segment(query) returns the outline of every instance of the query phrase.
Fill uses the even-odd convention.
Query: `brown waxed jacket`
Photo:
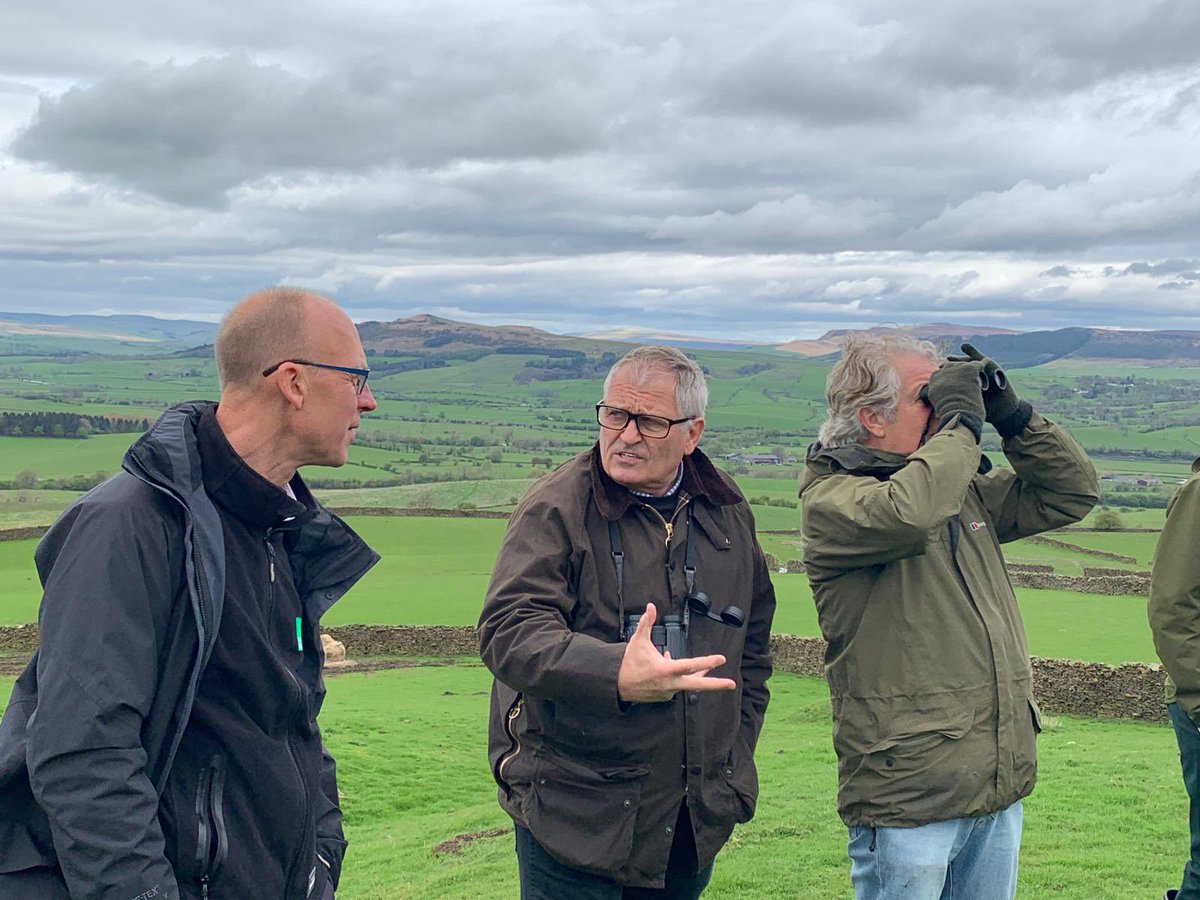
[[[1001,556],[999,545],[1079,520],[1100,496],[1095,471],[1080,446],[1063,430],[1035,413],[1024,432],[1002,443],[1012,467],[985,470],[975,438],[965,426],[945,428],[909,457],[853,446],[831,450],[813,447],[801,483],[805,564],[827,645],[826,672],[831,694],[834,744],[839,766],[838,809],[847,826],[914,826],[961,817],[978,817],[1004,808],[1030,793],[1035,783],[1038,712],[1031,690],[1031,669],[1022,619]]]
[[[662,887],[679,806],[687,800],[701,868],[711,862],[736,825],[752,818],[758,793],[753,754],[768,702],[769,634],[776,601],[749,508],[739,491],[698,449],[685,458],[679,505],[670,526],[656,511],[603,473],[595,446],[550,473],[532,487],[514,513],[502,543],[479,622],[481,657],[496,677],[491,697],[489,756],[502,807],[560,862],[631,886]],[[736,680],[736,691],[678,694],[668,703],[621,704],[616,679],[624,652],[620,614],[640,613],[652,601],[660,616],[683,611],[689,500],[696,561],[695,588],[708,594],[715,612],[733,603],[747,615],[740,629],[692,615],[688,627],[688,655],[724,654],[727,663],[709,674]],[[623,557],[623,605],[619,600],[608,522],[617,523]]]

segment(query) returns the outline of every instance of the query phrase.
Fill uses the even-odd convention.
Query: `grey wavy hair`
[[[864,442],[869,435],[857,417],[860,409],[874,410],[888,421],[894,420],[897,410],[900,381],[895,365],[896,358],[906,356],[921,356],[936,364],[941,361],[934,343],[898,334],[876,335],[865,333],[851,333],[843,345],[842,356],[830,372],[826,383],[827,417],[820,430],[818,440],[824,448],[835,448]]]
[[[653,374],[665,372],[674,376],[676,383],[676,404],[679,416],[700,418],[704,416],[708,398],[708,390],[703,371],[693,360],[674,347],[650,345],[636,348],[617,361],[608,372],[603,385],[604,396],[607,397],[612,381],[618,372],[626,372],[635,383],[645,383]]]

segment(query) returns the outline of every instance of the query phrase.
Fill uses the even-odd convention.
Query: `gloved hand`
[[[986,413],[981,384],[982,362],[971,360],[953,360],[945,363],[931,374],[925,395],[934,412],[943,424],[956,415],[960,416],[960,421],[973,431],[978,442]]]
[[[1025,429],[1032,414],[1032,406],[1021,399],[997,363],[979,351],[971,343],[962,343],[961,349],[965,355],[948,357],[949,362],[975,362],[982,363],[987,386],[982,390],[986,413],[985,420],[995,426],[1002,438],[1014,437]]]

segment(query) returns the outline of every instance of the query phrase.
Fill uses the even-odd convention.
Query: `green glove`
[[[961,348],[965,355],[947,357],[950,362],[974,362],[982,364],[986,385],[982,391],[986,412],[985,420],[994,425],[1003,438],[1013,437],[1025,429],[1032,414],[1032,407],[1020,398],[1003,371],[994,360],[984,355],[969,343],[962,343]]]
[[[981,387],[981,374],[984,368],[982,362],[971,360],[949,360],[931,374],[926,394],[929,403],[943,425],[955,415],[960,416],[961,423],[967,425],[979,440],[986,412]]]

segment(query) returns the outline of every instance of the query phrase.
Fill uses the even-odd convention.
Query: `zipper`
[[[663,517],[661,513],[650,504],[642,504],[644,508],[658,518],[663,525],[665,532],[664,546],[669,549],[673,535],[675,526],[675,521],[680,510],[686,505],[686,501],[678,504],[669,521]]]
[[[523,696],[519,694],[507,713],[505,728],[513,747],[500,761],[497,767],[497,778],[503,782],[507,793],[509,787],[504,777],[505,769],[520,753],[521,745],[515,731],[516,721],[523,710]]]
[[[197,830],[196,870],[203,900],[209,897],[210,883],[221,867],[227,854],[228,844],[223,815],[224,762],[221,756],[215,754],[210,764],[201,773],[197,788],[196,804]]]
[[[296,868],[300,863],[304,846],[304,837],[307,832],[307,827],[309,812],[309,800],[307,787],[305,783],[302,771],[291,742],[291,729],[290,724],[284,738],[284,743],[300,784],[300,793],[302,802],[300,822],[302,827],[301,836],[292,863],[289,867],[285,884],[291,885]],[[302,702],[304,698],[304,691],[293,671],[285,663],[285,668],[291,681],[297,690],[297,695]]]
[[[962,591],[979,619],[987,639],[987,644],[993,672],[998,672],[996,656],[991,633],[987,621],[970,589],[958,558],[958,551],[961,528],[961,521],[956,514],[946,522],[949,533],[950,553],[951,560]],[[1000,711],[999,681],[997,678],[993,692],[998,716]],[[998,765],[996,771],[996,781],[993,788],[999,793],[999,780],[1002,774],[1003,766]]]

